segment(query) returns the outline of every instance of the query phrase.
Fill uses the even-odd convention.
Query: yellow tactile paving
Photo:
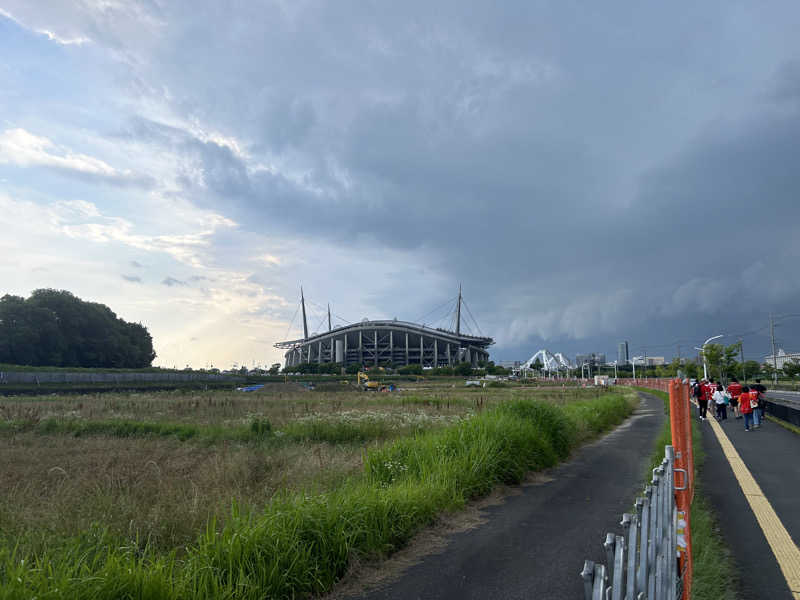
[[[794,598],[800,600],[800,550],[794,542],[766,497],[755,480],[721,426],[713,419],[708,419],[713,431],[756,518],[775,556]]]

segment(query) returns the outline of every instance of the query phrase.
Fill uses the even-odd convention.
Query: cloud
[[[800,17],[798,6],[782,0],[772,13],[713,0],[677,12],[666,6],[609,4],[595,11],[563,3],[512,2],[501,9],[482,3],[388,3],[373,11],[351,1],[241,4],[232,10],[211,2],[188,4],[143,2],[51,3],[45,9],[25,0],[7,0],[6,8],[28,25],[67,40],[89,38],[78,72],[61,51],[47,57],[52,89],[42,92],[32,74],[13,72],[0,100],[10,128],[0,135],[0,166],[38,166],[98,182],[147,172],[153,180],[109,198],[85,185],[54,190],[13,167],[1,173],[38,206],[48,204],[47,222],[72,245],[107,252],[147,252],[147,265],[197,289],[172,305],[279,323],[285,332],[298,282],[322,304],[329,298],[343,315],[414,318],[454,293],[460,281],[482,329],[497,337],[496,358],[528,356],[544,341],[566,352],[614,349],[595,347],[622,335],[650,344],[742,322],[796,303],[800,293],[791,275],[797,257],[799,104],[800,77],[794,40]],[[22,45],[10,64],[36,59]],[[205,329],[228,340],[224,327]],[[271,57],[253,68],[252,56]]]
[[[133,267],[138,268],[143,268],[143,265],[137,261],[136,260],[132,260],[129,264]]]
[[[10,13],[0,8],[0,17],[4,17],[12,21],[22,28],[27,29],[44,36],[48,39],[58,44],[67,46],[72,45],[77,45],[79,46],[91,42],[90,38],[83,36],[74,37],[70,38],[61,36],[49,30],[41,28],[30,28]]]
[[[143,281],[142,280],[139,276],[122,274],[121,277],[125,280],[131,282],[137,283],[141,283]]]
[[[166,277],[161,283],[164,285],[171,287],[176,286],[187,286],[188,284],[187,282],[171,277]]]
[[[33,134],[22,128],[6,129],[0,135],[0,163],[11,164],[23,167],[41,167],[50,168],[62,173],[118,185],[131,185],[148,188],[152,183],[149,177],[138,175],[128,170],[119,170],[100,159],[84,154],[76,153],[69,149],[57,145],[47,138]]]

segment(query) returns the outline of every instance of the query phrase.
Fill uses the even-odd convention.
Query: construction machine
[[[377,381],[370,380],[368,374],[364,372],[358,372],[357,379],[360,389],[365,391],[388,392],[395,391],[395,386],[392,384],[384,385]]]
[[[371,381],[368,374],[364,372],[359,371],[357,377],[358,384],[361,389],[365,391],[379,391],[381,384],[376,381]]]

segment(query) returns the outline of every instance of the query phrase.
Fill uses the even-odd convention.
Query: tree
[[[748,360],[744,362],[743,367],[744,374],[746,379],[754,378],[761,370],[761,366],[758,361],[752,360]]]
[[[683,370],[688,378],[692,378],[697,379],[699,375],[699,368],[696,362],[691,361],[687,361],[682,367]]]
[[[468,376],[472,374],[472,368],[471,364],[466,362],[462,362],[455,367],[455,371],[457,375],[464,376]]]
[[[706,344],[701,352],[707,368],[709,378],[713,378],[715,375],[719,376],[724,352],[724,347],[720,344]]]
[[[789,377],[792,378],[797,375],[800,375],[800,361],[794,359],[785,361],[783,368],[784,373]]]
[[[281,368],[281,364],[279,363],[273,363],[269,369],[268,371],[269,375],[276,375],[280,372]]]
[[[738,360],[736,360],[740,353],[742,345],[742,342],[737,342],[724,348],[720,368],[720,379],[727,381],[728,378],[732,376],[736,376],[738,370],[740,372]]]
[[[739,354],[741,347],[741,342],[737,342],[728,346],[724,346],[721,344],[707,344],[702,352],[705,358],[708,369],[708,373],[709,377],[725,381],[728,377],[737,375],[738,362],[736,358]]]
[[[119,318],[105,305],[81,300],[66,290],[39,289],[34,291],[28,299],[7,295],[0,298],[0,362],[36,366],[126,368],[150,367],[155,356],[151,335],[141,323],[129,323]]]

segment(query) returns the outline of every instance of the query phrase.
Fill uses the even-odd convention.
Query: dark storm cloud
[[[168,83],[173,108],[193,122],[208,123],[243,142],[245,153],[223,141],[142,117],[124,135],[177,151],[188,166],[180,180],[186,198],[236,220],[243,229],[303,238],[327,241],[352,247],[400,249],[432,270],[464,283],[483,328],[499,337],[498,353],[523,353],[545,343],[574,352],[609,337],[634,336],[652,345],[670,336],[700,337],[710,327],[737,328],[800,299],[798,278],[789,276],[798,256],[800,84],[796,39],[800,10],[789,2],[770,11],[718,2],[681,7],[620,3],[575,7],[562,3],[400,3],[371,8],[360,3],[313,3],[243,8],[234,15],[212,4],[204,11],[167,7],[159,17],[178,28],[143,75]],[[412,300],[407,282],[365,292],[387,314],[402,314]]]

